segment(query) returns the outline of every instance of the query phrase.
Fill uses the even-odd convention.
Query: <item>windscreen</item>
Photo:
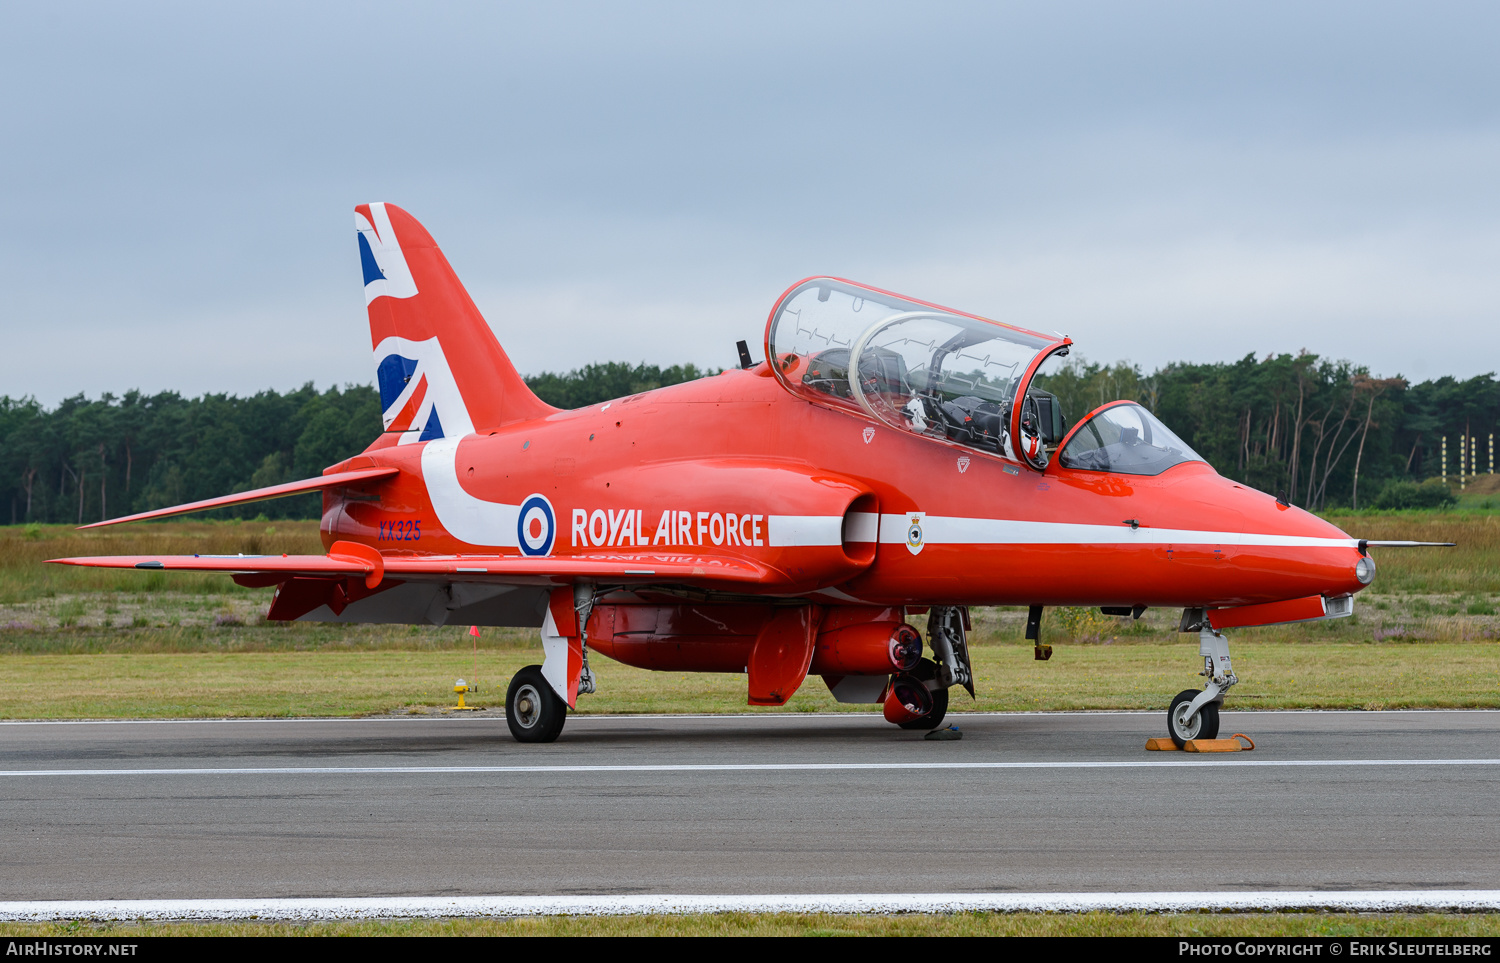
[[[1139,475],[1156,475],[1180,463],[1204,460],[1159,420],[1143,407],[1134,403],[1120,403],[1096,411],[1069,439],[1059,457],[1061,467]]]

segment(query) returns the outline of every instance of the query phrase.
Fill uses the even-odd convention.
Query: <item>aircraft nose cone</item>
[[[1330,522],[1302,508],[1279,503],[1275,497],[1220,476],[1207,474],[1184,480],[1184,487],[1192,489],[1194,498],[1214,520],[1214,528],[1227,534],[1240,533],[1242,544],[1227,550],[1235,563],[1236,577],[1242,582],[1235,594],[1244,600],[1271,601],[1320,595],[1330,598],[1354,594],[1374,581],[1375,562],[1359,549],[1357,541]]]

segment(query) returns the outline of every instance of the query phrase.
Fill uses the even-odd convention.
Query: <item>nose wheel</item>
[[[1194,711],[1191,704],[1201,694],[1200,690],[1189,689],[1180,693],[1174,698],[1168,711],[1168,730],[1173,742],[1181,749],[1186,741],[1197,739],[1217,739],[1219,728],[1219,706],[1214,703],[1207,703]]]
[[[566,718],[567,705],[553,690],[542,674],[541,666],[532,665],[519,670],[509,684],[506,700],[506,716],[509,729],[516,740],[525,743],[548,743],[556,740],[563,728]]]
[[[1230,659],[1227,640],[1222,634],[1205,623],[1199,623],[1200,655],[1205,663],[1201,674],[1208,680],[1203,690],[1185,690],[1174,697],[1168,710],[1168,733],[1179,750],[1189,740],[1217,738],[1219,730],[1219,713],[1226,691],[1238,682]]]

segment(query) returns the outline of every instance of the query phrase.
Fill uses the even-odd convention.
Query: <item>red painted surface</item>
[[[899,676],[893,680],[887,691],[883,704],[883,715],[886,720],[894,724],[913,722],[927,715],[932,709],[932,698],[927,688],[920,682],[909,676]]]
[[[885,675],[911,670],[921,653],[921,632],[903,622],[874,620],[818,633],[810,673],[821,675]],[[867,618],[874,618],[874,612],[859,612]],[[907,652],[906,658],[897,659],[897,652]]]
[[[1209,609],[1208,615],[1211,626],[1216,629],[1267,625],[1320,619],[1326,615],[1326,602],[1322,595],[1313,595],[1306,598],[1230,608]]]
[[[813,605],[778,609],[762,627],[750,652],[747,668],[750,705],[782,705],[796,692],[808,673],[818,626],[823,614],[821,608]]]

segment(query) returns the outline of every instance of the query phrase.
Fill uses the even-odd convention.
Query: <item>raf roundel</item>
[[[520,505],[518,521],[518,544],[523,556],[546,556],[550,554],[554,543],[556,527],[554,510],[547,498],[539,493],[528,496]]]

